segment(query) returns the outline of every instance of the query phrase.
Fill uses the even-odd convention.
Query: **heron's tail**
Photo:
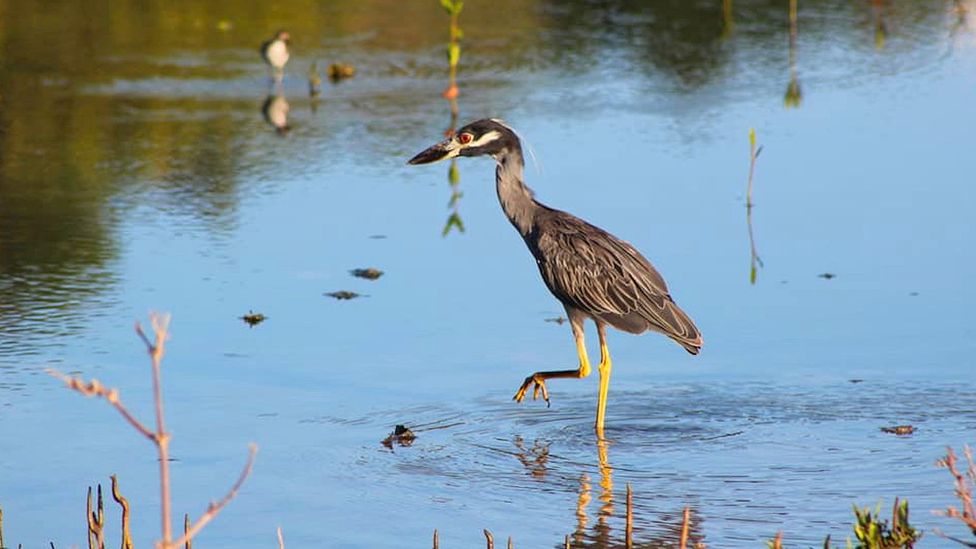
[[[666,334],[670,337],[684,348],[688,352],[693,355],[697,355],[703,345],[703,339],[701,333],[687,314],[671,301],[671,308],[672,318],[671,330]]]

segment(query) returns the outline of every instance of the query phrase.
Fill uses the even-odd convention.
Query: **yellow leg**
[[[568,370],[536,372],[526,378],[513,398],[517,402],[522,402],[529,387],[533,387],[533,400],[538,399],[540,392],[548,407],[550,402],[548,392],[544,382],[548,379],[557,378],[583,378],[588,376],[591,370],[584,342],[582,324],[573,321],[572,325],[579,361],[578,369]]]
[[[601,359],[598,369],[600,376],[600,381],[597,410],[597,414],[595,427],[598,438],[603,439],[604,422],[612,365],[606,341],[605,326],[601,323],[597,321],[597,326],[601,352]]]

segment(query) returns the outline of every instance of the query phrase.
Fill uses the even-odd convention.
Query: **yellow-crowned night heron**
[[[280,81],[283,76],[283,69],[290,56],[288,47],[290,39],[289,33],[283,30],[278,30],[273,38],[262,43],[260,51],[263,59],[268,64],[272,71],[272,78],[276,81]]]
[[[535,259],[547,287],[564,306],[571,325],[579,360],[579,369],[537,372],[527,377],[513,398],[520,403],[531,386],[534,400],[540,393],[549,404],[545,380],[553,378],[582,378],[588,376],[591,370],[584,342],[584,320],[590,317],[596,324],[601,349],[600,382],[596,421],[597,434],[602,436],[611,369],[605,331],[607,325],[635,334],[650,330],[665,334],[693,354],[697,354],[702,346],[702,337],[691,319],[675,304],[661,275],[634,247],[603,230],[566,212],[550,208],[536,201],[532,192],[523,182],[524,161],[520,141],[515,132],[499,119],[483,119],[462,127],[450,138],[434,145],[413,157],[409,164],[423,164],[453,157],[491,155],[496,161],[496,190],[502,209],[524,240]]]

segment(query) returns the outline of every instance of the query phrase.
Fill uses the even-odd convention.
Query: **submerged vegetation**
[[[749,133],[750,158],[746,194],[746,213],[748,234],[750,246],[750,270],[749,279],[751,284],[755,284],[757,279],[757,274],[758,268],[763,267],[763,263],[758,254],[755,242],[752,219],[752,210],[754,205],[752,200],[753,192],[753,182],[756,162],[762,150],[760,145],[757,149],[755,129],[750,128]]]
[[[453,136],[458,124],[459,113],[457,76],[461,53],[461,40],[464,34],[459,25],[459,17],[463,7],[463,0],[440,0],[441,5],[449,16],[449,40],[446,47],[446,53],[448,65],[448,87],[442,92],[442,96],[449,101],[450,119],[449,127],[444,132],[446,137]],[[448,181],[450,189],[450,197],[448,203],[449,215],[442,230],[442,236],[446,237],[454,229],[461,233],[465,231],[464,224],[459,212],[459,202],[464,193],[460,190],[460,175],[456,159],[451,159],[448,169]]]

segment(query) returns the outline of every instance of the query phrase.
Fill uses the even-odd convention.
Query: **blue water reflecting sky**
[[[117,472],[136,507],[135,533],[152,540],[157,528],[154,455],[106,406],[68,394],[40,372],[47,365],[111,382],[138,413],[149,414],[148,366],[130,325],[152,307],[174,315],[165,379],[174,455],[175,509],[196,512],[231,483],[252,439],[261,445],[257,468],[240,496],[201,537],[202,545],[266,546],[281,523],[288,544],[363,547],[425,544],[436,526],[447,546],[479,543],[481,527],[515,537],[518,546],[554,546],[577,527],[576,507],[586,474],[595,501],[604,475],[590,429],[595,404],[596,380],[552,382],[553,406],[508,401],[527,373],[576,365],[568,326],[544,321],[563,312],[538,278],[535,264],[497,205],[490,159],[460,161],[462,232],[441,237],[450,196],[446,165],[407,167],[406,159],[440,138],[448,123],[439,35],[378,48],[380,37],[352,33],[307,40],[292,60],[284,88],[292,131],[282,138],[261,117],[266,83],[254,53],[236,43],[129,52],[105,74],[53,95],[77,102],[63,111],[100,130],[90,142],[60,141],[56,132],[21,139],[3,187],[8,254],[3,263],[0,368],[0,489],[7,538],[26,545],[79,543],[84,487]],[[713,547],[753,546],[783,528],[788,538],[810,544],[848,532],[849,506],[908,496],[922,528],[952,526],[927,512],[952,502],[949,476],[931,465],[946,446],[972,442],[974,336],[968,313],[976,304],[971,160],[976,59],[972,26],[957,28],[948,2],[889,6],[885,43],[878,50],[871,8],[801,8],[796,52],[803,104],[795,110],[782,105],[788,79],[786,13],[760,19],[765,4],[743,6],[730,37],[718,39],[721,20],[692,36],[651,32],[665,21],[694,21],[695,11],[644,12],[626,3],[604,9],[611,22],[594,27],[585,10],[535,5],[508,32],[484,19],[491,10],[472,6],[461,74],[461,120],[500,115],[519,130],[531,155],[525,177],[543,203],[575,213],[633,243],[654,262],[705,336],[703,353],[693,358],[663,337],[611,334],[615,369],[607,419],[618,535],[625,483],[637,493],[639,533],[664,539],[684,505],[694,506],[700,535]],[[313,110],[302,79],[308,62],[342,55],[360,68],[357,77],[327,90]],[[749,127],[763,146],[755,177],[753,228],[764,266],[750,285],[745,202]],[[410,448],[384,449],[379,443],[397,423],[432,424]],[[549,448],[545,475],[532,475],[515,455],[517,438]],[[54,182],[35,192],[25,156],[31,149]],[[879,426],[913,422],[920,433],[904,440],[880,433]],[[372,266],[386,271],[376,282],[353,278],[348,269]],[[251,330],[237,318],[252,309],[269,316]],[[343,302],[322,295],[340,289],[367,295]]]

